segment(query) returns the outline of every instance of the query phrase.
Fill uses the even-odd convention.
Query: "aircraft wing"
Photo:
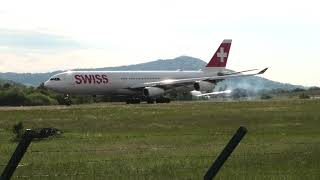
[[[168,79],[160,81],[154,82],[148,82],[140,84],[135,85],[130,87],[130,89],[138,89],[148,87],[157,87],[165,89],[169,89],[175,87],[183,86],[187,86],[192,84],[198,81],[219,81],[227,79],[241,77],[252,76],[262,74],[269,68],[265,68],[257,73],[243,74],[239,74],[242,72],[246,72],[244,71],[233,73],[229,75],[225,75],[211,76],[194,78],[180,79]]]

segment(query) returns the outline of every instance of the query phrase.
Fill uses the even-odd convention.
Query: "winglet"
[[[266,72],[268,69],[269,68],[266,68],[262,70],[257,74],[262,74]]]

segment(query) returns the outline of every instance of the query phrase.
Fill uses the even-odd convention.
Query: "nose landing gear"
[[[146,100],[148,104],[152,104],[155,103],[155,99],[151,98],[147,98],[147,100]]]
[[[126,100],[126,103],[129,104],[140,104],[141,103],[141,99],[137,98],[130,98]]]
[[[64,97],[64,101],[65,105],[70,106],[72,103],[71,98],[69,94],[65,94]]]

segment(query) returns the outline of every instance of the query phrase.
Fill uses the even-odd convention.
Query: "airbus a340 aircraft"
[[[254,71],[256,70],[250,70],[237,72],[227,73],[225,69],[229,55],[232,40],[226,39],[221,44],[210,61],[203,70],[195,71],[183,71],[179,70],[175,71],[69,71],[57,74],[51,77],[44,85],[48,88],[66,95],[72,94],[85,95],[99,95],[122,96],[127,96],[127,103],[139,103],[143,100],[145,100],[149,103],[167,103],[171,100],[165,96],[174,89],[181,88],[185,88],[193,94],[200,95],[204,92],[209,95],[216,93],[212,91],[217,82],[230,78],[252,76],[264,73],[267,69],[267,68],[255,73],[244,74],[244,72]]]

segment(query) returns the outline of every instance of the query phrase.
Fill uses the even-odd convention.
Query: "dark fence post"
[[[24,134],[16,149],[8,163],[3,172],[0,178],[0,180],[9,180],[12,176],[22,158],[27,150],[27,149],[34,138],[46,138],[50,136],[54,135],[60,130],[53,128],[40,128],[42,129],[34,130],[27,129]]]
[[[23,136],[16,149],[8,163],[3,172],[0,179],[2,180],[6,180],[10,179],[15,170],[22,158],[30,144],[33,138],[33,136],[34,132],[31,130],[26,130],[26,131]]]
[[[204,177],[204,180],[212,180],[216,175],[225,162],[234,150],[245,135],[247,133],[247,129],[246,128],[241,126],[230,140],[229,142],[220,154],[212,165],[208,170]]]

